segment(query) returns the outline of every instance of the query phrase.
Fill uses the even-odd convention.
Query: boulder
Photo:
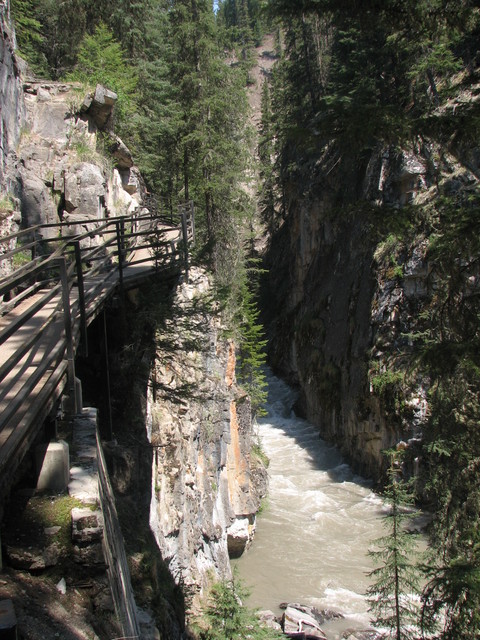
[[[339,619],[345,617],[340,612],[329,609],[318,609],[312,606],[299,604],[300,603],[288,603],[284,602],[279,605],[281,609],[291,608],[308,615],[315,619],[317,624],[321,625],[330,620]]]
[[[365,630],[346,630],[342,635],[342,640],[381,640],[385,637],[378,632],[372,629]]]
[[[94,164],[86,162],[81,162],[66,170],[64,178],[65,198],[65,207],[68,213],[75,212],[76,215],[95,219],[103,216],[103,204],[105,196],[105,179],[100,167]]]
[[[51,544],[43,549],[33,548],[25,549],[6,545],[6,557],[9,565],[16,569],[31,571],[39,571],[54,566],[58,563],[60,555],[60,548],[57,542]]]
[[[91,118],[99,129],[108,128],[111,122],[114,106],[117,100],[117,94],[101,85],[97,85],[94,93],[87,97],[84,102],[81,110],[88,113]]]
[[[118,170],[121,178],[122,184],[124,190],[131,195],[140,191],[140,183],[139,179],[138,172],[133,169],[126,169],[124,170]]]
[[[87,567],[103,567],[105,563],[105,559],[102,544],[100,542],[82,546],[73,546],[73,558],[76,563],[81,564]]]
[[[256,616],[259,620],[261,626],[266,627],[272,629],[276,631],[282,631],[281,626],[277,618],[274,613],[270,610],[262,610],[255,613]]]
[[[108,150],[115,160],[118,170],[129,170],[134,164],[130,150],[118,136],[111,134],[109,138],[108,146]]]
[[[283,631],[289,638],[300,638],[308,640],[316,638],[326,640],[326,637],[315,617],[306,611],[312,608],[296,605],[288,605],[282,617],[282,625]]]
[[[31,174],[22,177],[21,184],[21,198],[22,226],[28,227],[40,224],[50,223],[58,221],[56,208],[48,190],[44,182],[39,178]],[[43,233],[47,234],[46,229]]]
[[[255,524],[250,521],[254,517],[245,516],[239,516],[227,530],[227,535],[229,558],[237,558],[241,556],[253,538],[255,528]]]
[[[88,508],[80,508],[74,507],[71,512],[72,524],[72,540],[77,542],[88,543],[100,540],[102,539],[104,526],[103,515],[100,510],[93,511]]]

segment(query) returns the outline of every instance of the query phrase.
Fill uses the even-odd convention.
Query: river
[[[268,415],[259,420],[259,436],[270,461],[269,469],[270,485],[268,500],[257,521],[257,531],[252,545],[235,564],[243,583],[251,590],[248,606],[278,612],[280,602],[293,602],[314,605],[322,609],[336,609],[346,616],[344,620],[328,623],[322,627],[330,640],[337,640],[346,628],[366,628],[369,624],[368,605],[363,594],[369,584],[368,572],[374,567],[367,551],[373,540],[385,534],[382,524],[382,502],[372,491],[367,481],[355,475],[337,450],[320,439],[316,428],[306,421],[295,417],[291,410],[296,395],[288,386],[276,377],[269,374]]]

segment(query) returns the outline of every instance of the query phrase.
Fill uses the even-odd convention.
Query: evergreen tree
[[[431,637],[434,632],[436,637],[445,640],[474,640],[478,639],[480,631],[480,538],[477,526],[468,533],[468,540],[464,541],[461,552],[450,562],[433,564],[429,567],[428,573],[431,578],[424,589],[422,598],[423,604],[422,626],[427,633],[427,637]]]
[[[61,2],[54,0],[39,0],[36,4],[36,16],[42,26],[43,44],[43,51],[48,64],[49,75],[54,79],[59,79],[71,70],[75,64],[78,47],[85,33],[86,27],[86,0],[65,0]]]
[[[46,61],[42,53],[43,37],[41,31],[41,22],[36,18],[34,0],[12,0],[11,7],[12,14],[15,24],[16,37],[20,55],[24,57],[36,73],[44,74],[46,71]]]
[[[264,338],[263,328],[258,320],[259,312],[251,286],[246,280],[249,275],[247,271],[245,280],[242,284],[241,297],[241,304],[237,321],[240,333],[239,340],[238,375],[239,381],[250,397],[253,413],[258,414],[262,412],[262,407],[266,401],[266,384],[264,370],[266,359],[265,347],[267,342]],[[255,280],[251,276],[248,280]]]
[[[270,629],[261,627],[255,616],[243,603],[248,596],[248,592],[239,581],[234,572],[233,580],[219,582],[213,585],[211,589],[208,605],[205,612],[205,618],[209,625],[209,629],[200,633],[202,640],[242,640],[247,637],[258,640],[273,640],[282,638],[282,635]]]
[[[175,202],[183,189],[182,166],[181,133],[184,123],[177,87],[172,80],[170,61],[174,56],[170,39],[170,23],[166,4],[158,2],[149,14],[145,26],[145,39],[146,45],[145,56],[138,61],[139,73],[138,92],[139,112],[137,118],[137,133],[136,152],[142,172],[150,189],[164,200],[168,209],[173,212]]]
[[[385,489],[385,499],[390,511],[384,519],[388,534],[376,541],[377,549],[369,553],[379,565],[371,574],[375,581],[367,592],[371,609],[376,615],[374,625],[388,628],[391,638],[398,640],[405,640],[417,638],[419,611],[412,599],[419,591],[419,572],[415,559],[416,547],[415,536],[406,530],[405,525],[413,516],[411,491],[401,478],[401,452],[391,451],[386,453],[389,457],[388,482]]]
[[[276,229],[277,225],[275,203],[274,146],[274,133],[273,118],[269,83],[268,79],[264,79],[262,87],[261,102],[261,122],[258,148],[258,152],[260,167],[261,191],[259,195],[259,201],[262,218],[267,227],[268,231],[272,234]]]
[[[135,110],[135,103],[134,94],[136,86],[136,74],[134,68],[128,65],[121,47],[109,29],[101,22],[95,29],[92,35],[85,35],[79,47],[76,65],[73,71],[69,74],[68,78],[94,86],[99,82],[117,93],[118,99],[115,112],[121,134],[124,126]]]

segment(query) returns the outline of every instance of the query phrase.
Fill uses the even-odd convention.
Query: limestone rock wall
[[[149,409],[149,438],[154,450],[151,510],[150,514],[151,526],[162,554],[177,582],[182,583],[195,606],[195,599],[212,580],[228,578],[230,574],[229,555],[239,555],[252,538],[255,524],[255,515],[266,488],[266,472],[255,463],[251,455],[252,439],[251,411],[248,399],[235,384],[235,351],[232,343],[221,337],[221,325],[209,306],[209,284],[206,275],[192,268],[190,283],[183,283],[177,291],[174,302],[174,316],[157,335],[155,367],[150,386]]]
[[[10,5],[9,0],[0,0],[0,236],[4,237],[18,230],[20,221],[19,203],[17,189],[17,149],[25,119],[25,112],[23,88],[20,72],[20,67],[22,63],[15,54],[15,35],[10,18]],[[2,263],[0,270],[0,276],[9,272],[9,266]],[[4,251],[14,248],[3,242]]]
[[[82,88],[74,84],[40,81],[25,82],[26,128],[20,140],[18,181],[22,207],[22,223],[26,226],[47,222],[71,222],[73,233],[80,233],[89,224],[76,227],[76,221],[91,220],[93,225],[97,219],[111,215],[121,215],[133,212],[140,205],[144,184],[139,180],[130,180],[130,175],[138,176],[132,162],[127,169],[122,161],[110,156],[109,142],[117,139],[110,131],[101,129],[105,123],[105,111],[112,112],[115,101],[109,93],[107,102],[99,103],[105,99],[105,91],[101,92],[99,86],[93,96],[85,97]]]
[[[1,107],[0,114],[0,187],[8,192],[12,191],[12,172],[15,162],[15,152],[24,125],[25,113],[22,80],[20,74],[20,68],[21,62],[15,54],[15,36],[10,19],[10,13],[9,0],[0,0],[0,103]]]
[[[409,335],[419,329],[419,317],[435,291],[435,266],[427,260],[427,240],[420,225],[409,232],[408,243],[378,230],[391,227],[405,205],[429,201],[438,195],[438,189],[458,189],[477,182],[477,170],[473,167],[471,150],[440,155],[432,145],[406,151],[379,149],[361,160],[343,159],[332,172],[320,162],[304,171],[310,183],[303,193],[292,190],[288,195],[288,216],[279,231],[272,239],[266,257],[267,276],[264,288],[264,310],[270,338],[269,356],[275,370],[301,389],[296,410],[318,425],[322,436],[338,445],[360,473],[377,479],[381,476],[384,460],[381,451],[402,441],[413,442],[420,436],[427,411],[428,380],[410,376],[408,387],[401,390],[401,399],[396,393],[397,371],[393,365],[395,356],[400,350],[409,353]]]

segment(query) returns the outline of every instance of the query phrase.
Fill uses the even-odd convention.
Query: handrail
[[[87,347],[87,323],[96,316],[107,298],[120,286],[134,286],[146,276],[164,269],[172,270],[176,273],[184,269],[188,279],[188,244],[193,243],[195,234],[193,203],[180,205],[178,216],[136,212],[131,215],[97,219],[81,218],[62,222],[35,225],[0,238],[0,266],[9,273],[0,278],[0,495],[7,488],[7,476],[13,474],[36,437],[43,421],[55,407],[62,393],[68,388],[76,410],[78,406],[75,379],[75,351],[80,343]],[[15,266],[19,256],[28,260],[27,264]]]
[[[17,246],[0,255],[0,263],[13,260],[19,252],[30,251],[33,259],[0,279],[0,346],[5,345],[10,338],[15,338],[14,353],[9,347],[0,366],[0,386],[18,368],[21,360],[28,355],[29,349],[37,349],[43,336],[63,315],[62,332],[66,339],[62,357],[68,361],[67,376],[69,386],[74,389],[74,342],[79,339],[73,336],[72,329],[78,326],[86,344],[87,306],[95,313],[98,308],[95,298],[98,287],[105,287],[104,283],[110,283],[104,291],[112,291],[117,282],[122,288],[126,269],[150,261],[156,270],[171,265],[177,268],[183,264],[188,278],[188,242],[193,240],[193,205],[189,210],[180,212],[177,226],[171,221],[166,224],[155,215],[136,212],[128,216],[117,216],[110,218],[73,220],[66,222],[35,225],[0,238],[0,249],[15,242]],[[38,316],[37,328],[24,338],[20,332]],[[79,234],[68,234],[68,227],[86,225],[94,227]],[[40,368],[45,372],[50,365],[50,354],[46,353]],[[94,282],[89,289],[90,299],[86,300],[85,281]],[[0,388],[0,402],[8,393],[8,385]],[[57,229],[56,236],[43,237],[44,231]],[[26,299],[36,294],[37,298],[31,305]],[[73,287],[77,291],[72,305],[71,294]],[[0,415],[0,430],[5,423]],[[55,359],[58,360],[58,350],[54,349]],[[21,304],[19,312],[11,312]],[[116,271],[118,280],[111,279]],[[12,406],[18,405],[18,401],[12,401]],[[10,416],[10,408],[4,415]],[[148,272],[141,271],[141,277]],[[25,245],[20,243],[27,238]]]

